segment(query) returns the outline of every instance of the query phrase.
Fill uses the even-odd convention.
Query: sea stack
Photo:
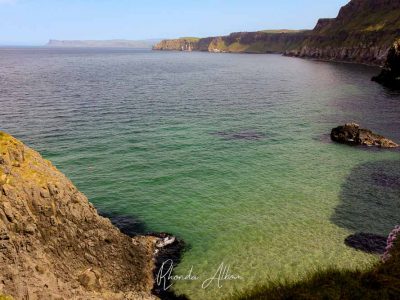
[[[98,215],[96,209],[80,191],[60,172],[48,161],[42,158],[39,154],[8,134],[0,132],[0,296],[9,295],[17,299],[158,299],[151,294],[153,283],[154,253],[158,239],[151,237],[141,237],[131,238],[121,233],[109,220]]]
[[[375,146],[385,148],[394,148],[400,146],[393,141],[375,133],[370,130],[366,129],[362,129],[358,124],[354,123],[348,123],[343,126],[335,127],[331,132],[331,139],[336,142],[351,145],[356,145]]]

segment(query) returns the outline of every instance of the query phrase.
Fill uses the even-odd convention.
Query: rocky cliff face
[[[99,216],[93,206],[81,192],[61,173],[48,161],[44,160],[39,154],[9,135],[0,132],[0,295],[10,295],[17,299],[154,299],[150,292],[153,286],[153,255],[155,242],[152,238],[142,237],[131,239],[114,227],[108,219]]]
[[[332,19],[320,19],[313,30],[294,32],[262,32],[234,33],[228,36],[206,38],[197,40],[193,50],[216,52],[246,52],[259,53],[278,52],[290,56],[305,57],[326,60],[344,61],[382,65],[394,40],[400,36],[400,0],[352,0],[345,6],[341,8],[337,17]],[[165,48],[156,45],[154,49],[167,50],[181,50],[174,46],[180,42],[179,38],[168,43],[164,42]]]
[[[190,39],[186,38],[179,38],[181,39],[165,40],[164,40],[160,42],[153,46],[153,50],[165,50],[184,51],[199,50],[199,46],[198,45],[199,39],[194,38]]]
[[[394,89],[400,89],[400,39],[395,41],[393,45],[390,49],[388,54],[386,63],[383,69],[379,75],[372,78],[372,80]]]
[[[305,37],[308,33],[308,31],[301,31],[261,32],[241,32],[233,33],[227,36],[213,37],[203,38],[190,41],[185,39],[165,40],[161,42],[153,47],[154,50],[169,50],[178,51],[187,50],[189,42],[191,46],[191,50],[197,51],[220,52],[243,53],[282,53],[289,49],[294,49],[300,46]]]
[[[299,48],[285,51],[286,55],[305,57],[309,57],[318,59],[364,63],[381,65],[385,62],[388,51],[394,41],[400,34],[400,0],[352,0],[345,6],[341,8],[337,18],[331,19],[320,19],[310,35],[304,40]]]

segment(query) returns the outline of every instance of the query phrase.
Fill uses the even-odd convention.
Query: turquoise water
[[[219,299],[259,283],[298,280],[309,272],[331,266],[341,268],[366,268],[377,261],[378,257],[348,248],[343,241],[348,235],[360,231],[386,235],[400,220],[400,167],[399,152],[391,150],[369,150],[330,143],[329,136],[330,128],[349,121],[353,121],[400,142],[400,95],[384,89],[368,79],[379,71],[372,67],[318,62],[271,55],[251,55],[159,52],[126,50],[40,49],[0,49],[0,128],[20,138],[48,158],[76,184],[100,210],[131,216],[145,222],[147,230],[170,232],[184,239],[189,246],[175,274],[187,274],[192,266],[199,280],[174,282],[175,291],[186,294],[192,299]],[[214,281],[206,290],[201,287],[203,281],[214,274],[221,263],[231,266],[231,273],[242,276],[240,280],[224,281],[220,289]]]

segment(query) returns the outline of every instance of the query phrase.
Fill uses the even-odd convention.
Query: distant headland
[[[147,49],[151,49],[154,44],[160,42],[160,39],[136,40],[115,39],[113,40],[60,40],[50,39],[46,46],[53,47],[81,47],[104,48],[124,48]]]

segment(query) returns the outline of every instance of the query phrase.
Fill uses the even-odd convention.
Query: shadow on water
[[[145,223],[137,218],[129,215],[122,215],[115,213],[112,212],[98,211],[100,215],[106,218],[110,219],[113,225],[117,227],[121,232],[131,237],[133,237],[137,235],[144,235],[148,233],[148,229]]]
[[[357,232],[371,233],[386,236],[396,225],[400,224],[400,160],[388,160],[365,163],[354,168],[342,186],[340,198],[341,202],[336,208],[334,213],[331,218],[332,222],[341,227]]]

